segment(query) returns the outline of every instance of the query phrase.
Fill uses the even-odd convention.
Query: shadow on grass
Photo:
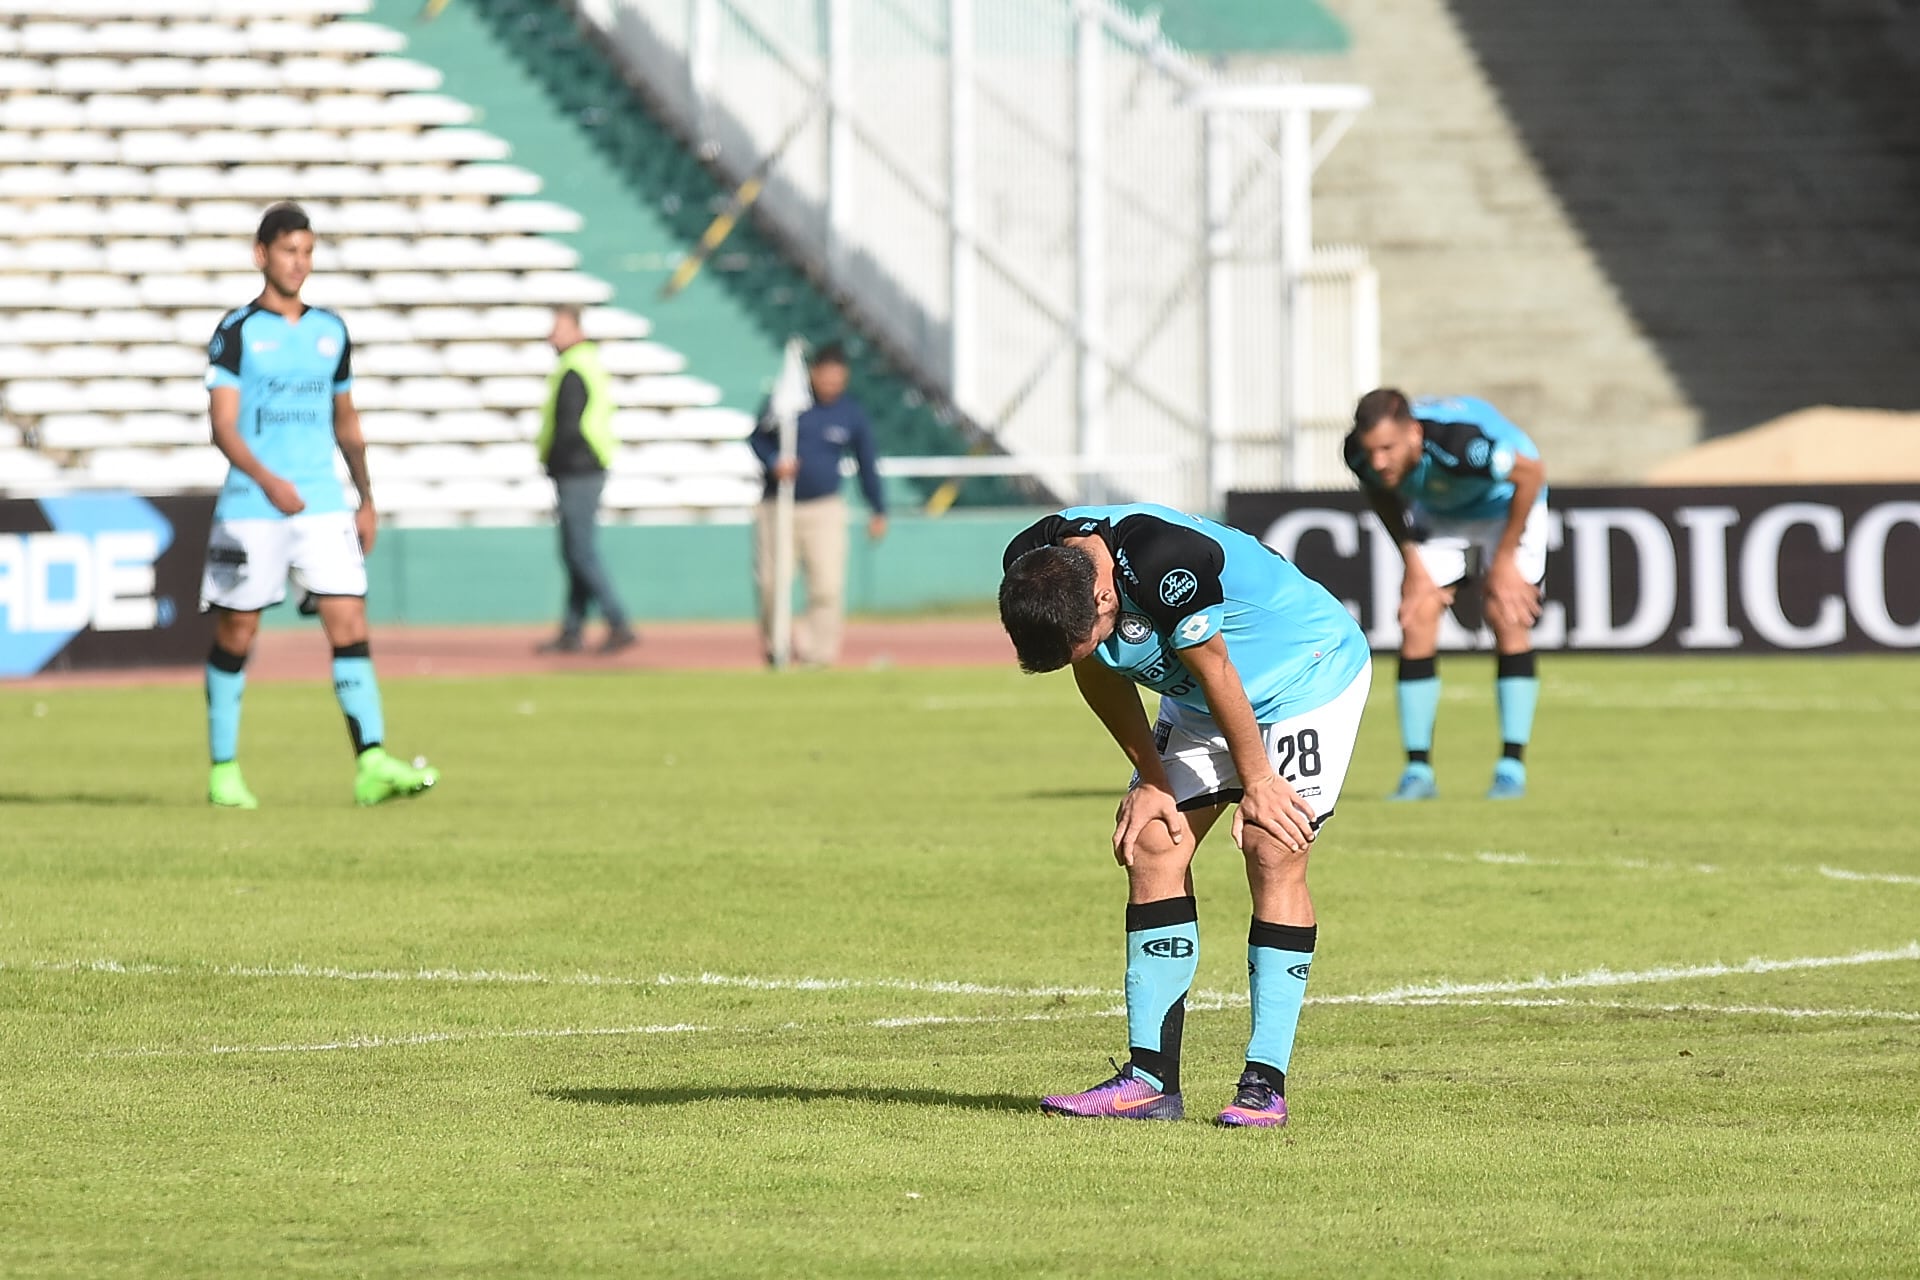
[[[68,805],[134,807],[158,807],[170,803],[166,798],[155,794],[135,792],[33,792],[0,790],[0,807],[15,805],[36,805],[45,806]]]
[[[631,1088],[552,1089],[539,1091],[539,1095],[555,1101],[589,1105],[649,1107],[675,1106],[707,1102],[814,1101],[848,1101],[985,1111],[1038,1112],[1037,1097],[1006,1094],[972,1094],[929,1089],[771,1085]]]
[[[1107,786],[1095,788],[1071,788],[1034,790],[1027,793],[1025,798],[1032,800],[1072,800],[1105,799],[1117,801],[1122,793],[1115,787]]]

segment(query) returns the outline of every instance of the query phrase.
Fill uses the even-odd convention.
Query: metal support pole
[[[949,60],[949,186],[950,247],[949,311],[950,397],[963,411],[974,410],[977,346],[977,267],[975,213],[974,0],[948,0]]]
[[[850,0],[826,0],[822,7],[825,24],[827,115],[826,183],[827,259],[829,277],[837,288],[844,288],[845,258],[852,198],[851,183],[854,138],[850,114],[852,98],[853,66],[850,14]]]
[[[1311,410],[1312,331],[1310,313],[1310,289],[1307,278],[1312,252],[1311,193],[1312,155],[1311,110],[1304,106],[1293,106],[1281,111],[1281,266],[1284,283],[1287,333],[1283,429],[1289,460],[1287,483],[1298,490],[1312,483],[1310,447],[1303,425]]]
[[[1105,35],[1099,14],[1090,5],[1078,13],[1075,58],[1075,189],[1077,394],[1076,399],[1077,452],[1089,468],[1083,479],[1083,498],[1092,504],[1105,500],[1106,483],[1093,466],[1106,452],[1106,408],[1108,375],[1102,359],[1105,343],[1106,272],[1105,267],[1105,111],[1102,60]]]
[[[1233,482],[1234,386],[1234,333],[1232,283],[1231,154],[1226,121],[1220,112],[1210,110],[1203,113],[1206,277],[1205,289],[1206,417],[1208,432],[1207,486],[1209,510],[1214,515],[1224,510],[1225,495]]]
[[[714,81],[718,36],[718,0],[688,0],[687,50],[688,86],[694,118],[698,121],[698,130],[702,144],[708,141],[707,113],[709,99]]]

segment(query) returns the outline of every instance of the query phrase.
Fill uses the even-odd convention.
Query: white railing
[[[814,257],[838,294],[1011,453],[1080,461],[1037,476],[1056,490],[1102,499],[1100,457],[1169,455],[1183,464],[1125,483],[1125,495],[1214,510],[1228,487],[1329,483],[1315,439],[1324,403],[1351,400],[1376,380],[1378,338],[1370,270],[1357,249],[1315,256],[1311,239],[1311,173],[1370,96],[1358,85],[1223,82],[1164,41],[1155,25],[1097,0],[575,0],[677,125],[725,173],[739,180],[777,152],[759,207],[789,240]],[[1334,119],[1315,139],[1315,113]]]

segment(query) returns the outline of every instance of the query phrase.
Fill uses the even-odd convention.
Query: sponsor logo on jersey
[[[1170,958],[1181,959],[1191,957],[1195,950],[1194,943],[1189,939],[1178,937],[1165,937],[1150,940],[1143,945],[1143,952],[1148,955],[1160,958]]]
[[[1197,578],[1193,572],[1182,568],[1169,571],[1160,581],[1159,596],[1162,602],[1170,607],[1178,607],[1192,597],[1197,590]]]
[[[1152,623],[1144,616],[1133,613],[1121,613],[1117,626],[1118,633],[1123,641],[1130,644],[1143,643],[1153,635]]]
[[[252,341],[249,345],[249,350],[255,353],[267,352],[277,350],[279,345],[277,341],[263,339]]]
[[[1128,582],[1138,585],[1139,581],[1129,562],[1126,551],[1122,549],[1116,553],[1116,563]]]

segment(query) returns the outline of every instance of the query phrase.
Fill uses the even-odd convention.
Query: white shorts
[[[1347,773],[1370,688],[1371,662],[1342,692],[1322,706],[1259,728],[1269,760],[1314,812],[1316,829],[1331,815]],[[1244,791],[1225,738],[1211,716],[1162,698],[1154,735],[1178,807],[1185,812],[1240,800]]]
[[[1453,520],[1418,511],[1412,513],[1415,526],[1426,531],[1425,539],[1416,544],[1416,553],[1437,586],[1448,587],[1484,574],[1506,531],[1507,517],[1478,520]],[[1548,535],[1547,509],[1545,503],[1536,503],[1528,516],[1516,554],[1517,567],[1527,582],[1539,585],[1545,579]]]
[[[284,600],[289,576],[304,590],[315,595],[364,597],[368,588],[365,565],[352,512],[331,512],[272,519],[215,520],[210,534],[201,590],[201,610],[216,607],[246,613],[260,610]]]

